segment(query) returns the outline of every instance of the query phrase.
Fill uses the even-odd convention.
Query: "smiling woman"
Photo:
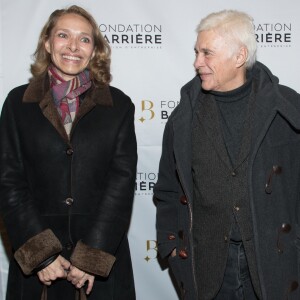
[[[10,267],[6,300],[31,300],[84,299],[88,296],[90,300],[102,299],[135,300],[135,292],[127,234],[132,208],[136,172],[137,150],[134,126],[134,106],[129,97],[116,88],[110,86],[110,48],[101,34],[97,24],[90,14],[78,6],[72,6],[66,9],[54,11],[42,30],[35,55],[35,61],[31,67],[32,77],[30,83],[13,89],[4,103],[0,121],[0,189],[1,199],[0,208],[14,252]]]
[[[35,61],[31,66],[31,72],[35,78],[43,74],[48,68],[50,64],[54,63],[53,58],[53,48],[56,43],[54,40],[56,31],[58,40],[65,39],[70,43],[69,44],[65,43],[65,52],[70,46],[75,47],[69,42],[79,33],[80,44],[74,44],[78,47],[84,43],[90,44],[84,48],[86,54],[88,47],[92,47],[92,54],[90,54],[86,66],[90,71],[93,82],[96,86],[104,85],[109,83],[111,79],[110,68],[110,47],[100,32],[99,27],[95,20],[88,12],[77,6],[71,6],[70,8],[63,10],[55,10],[50,16],[48,21],[43,28],[39,38],[37,48],[34,55]],[[77,52],[82,49],[76,49],[75,52]],[[70,55],[77,59],[76,55]],[[72,52],[69,48],[68,52]],[[78,21],[81,25],[77,24]]]
[[[74,14],[68,14],[60,17],[52,31],[50,36],[45,45],[46,50],[51,56],[51,60],[57,70],[57,73],[66,81],[72,79],[86,68],[94,55],[94,44],[92,31],[93,29],[89,22],[82,16]]]

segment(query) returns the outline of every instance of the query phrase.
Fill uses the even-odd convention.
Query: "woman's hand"
[[[95,276],[94,276],[83,271],[79,269],[74,266],[72,266],[71,265],[70,270],[68,273],[67,280],[71,282],[76,288],[80,288],[84,286],[86,282],[87,280],[88,282],[88,286],[86,290],[86,294],[89,294],[92,290],[94,282]]]
[[[43,269],[37,273],[39,279],[43,284],[47,285],[51,285],[51,282],[59,278],[67,278],[67,270],[71,267],[71,263],[60,255],[53,261],[53,262]]]

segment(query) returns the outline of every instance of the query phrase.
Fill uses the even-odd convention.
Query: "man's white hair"
[[[246,47],[248,53],[246,63],[246,68],[251,68],[256,60],[257,45],[255,33],[254,28],[253,18],[246,13],[234,10],[222,10],[222,11],[209,14],[209,15],[202,19],[197,27],[196,31],[199,33],[203,31],[213,30],[222,36],[226,39],[230,41],[229,45],[231,45],[233,51],[237,51],[242,46]]]

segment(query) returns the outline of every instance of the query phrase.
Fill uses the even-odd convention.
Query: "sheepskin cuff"
[[[33,270],[33,273],[37,273],[42,270],[48,266],[53,262],[55,261],[59,254],[55,254],[44,261],[37,267]]]
[[[89,247],[80,241],[79,240],[70,259],[72,264],[78,268],[86,272],[104,277],[108,276],[114,263],[116,258],[112,255],[99,249]]]
[[[29,275],[42,263],[50,257],[62,251],[62,247],[60,242],[54,234],[50,229],[47,229],[42,232],[31,238],[16,251],[14,255],[15,258],[22,270],[25,275]]]

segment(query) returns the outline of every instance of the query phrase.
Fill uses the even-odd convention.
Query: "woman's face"
[[[70,80],[75,77],[87,67],[94,54],[94,44],[91,24],[82,16],[75,14],[68,14],[60,17],[52,30],[49,38],[45,43],[45,47],[47,51],[51,56],[52,62],[57,69],[58,74],[66,81]]]

